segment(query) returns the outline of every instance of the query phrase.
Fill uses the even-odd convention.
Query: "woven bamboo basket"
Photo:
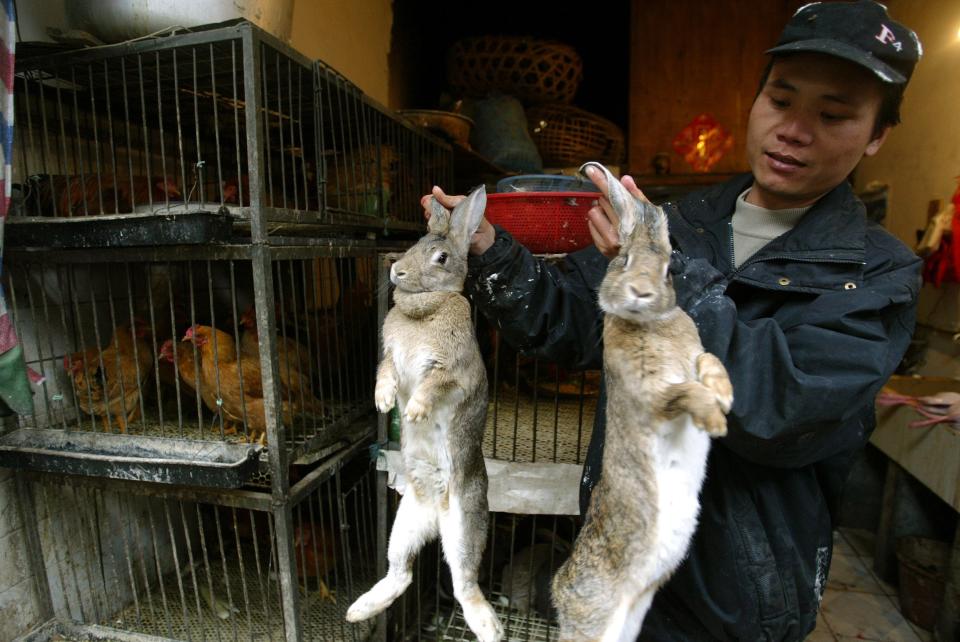
[[[582,79],[582,61],[575,49],[562,43],[525,37],[489,35],[462,39],[453,45],[447,54],[447,73],[450,86],[467,96],[483,96],[492,92],[499,92],[516,97],[526,104],[567,103],[572,100]]]
[[[624,135],[621,129],[609,120],[574,106],[563,104],[551,104],[530,108],[527,112],[530,133],[537,146],[545,167],[563,167],[581,164],[590,160],[608,164],[620,164],[624,153]]]

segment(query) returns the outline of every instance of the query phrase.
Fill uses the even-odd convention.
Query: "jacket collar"
[[[821,197],[801,219],[793,229],[774,240],[754,256],[751,261],[780,256],[803,260],[827,261],[864,263],[867,222],[864,207],[846,180]],[[711,230],[716,238],[729,238],[729,228],[737,198],[753,181],[752,174],[747,173],[710,188],[698,196],[692,195],[678,202],[678,208],[692,226]]]

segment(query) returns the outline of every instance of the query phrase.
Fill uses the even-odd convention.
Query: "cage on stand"
[[[40,375],[31,413],[0,434],[0,465],[17,469],[18,496],[27,516],[31,557],[49,621],[30,641],[83,635],[97,639],[364,640],[374,634],[375,622],[350,625],[342,617],[347,605],[376,579],[376,520],[378,489],[368,450],[376,434],[373,386],[377,352],[377,252],[423,226],[418,195],[453,180],[451,146],[396,117],[323,62],[310,60],[249,23],[242,22],[100,47],[16,60],[13,200],[5,231],[5,290],[27,365]]]

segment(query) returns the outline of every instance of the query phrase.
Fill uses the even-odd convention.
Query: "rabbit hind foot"
[[[406,589],[412,581],[412,573],[401,576],[389,574],[382,579],[368,591],[357,599],[348,609],[346,613],[346,621],[351,622],[359,622],[370,618],[378,614],[390,606]]]
[[[455,595],[463,610],[464,617],[469,627],[477,637],[478,642],[500,642],[503,638],[503,627],[491,605],[485,598],[478,586],[474,585],[472,591],[467,594]]]

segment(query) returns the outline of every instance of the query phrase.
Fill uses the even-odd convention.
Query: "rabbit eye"
[[[435,259],[438,264],[443,265],[446,263],[448,256],[449,255],[445,252],[440,252],[436,257],[436,259]]]

